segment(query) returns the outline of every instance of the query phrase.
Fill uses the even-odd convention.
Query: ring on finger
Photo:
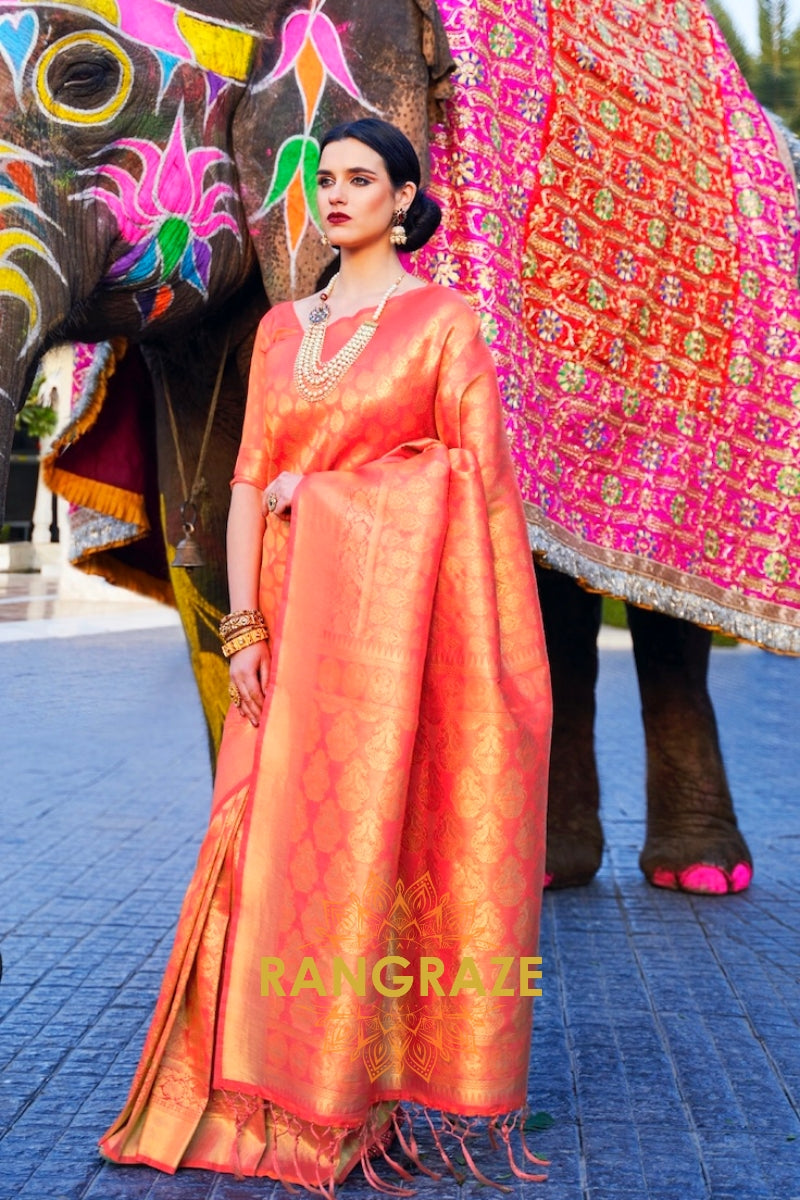
[[[273,512],[276,508],[278,503],[278,499],[277,495],[273,492],[269,492],[267,496],[267,508],[269,512]]]
[[[236,685],[231,681],[228,686],[228,693],[235,707],[239,708],[241,704],[242,700],[240,693]]]

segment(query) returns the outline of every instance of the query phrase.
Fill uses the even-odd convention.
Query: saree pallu
[[[550,702],[536,598],[517,496],[490,516],[481,469],[472,450],[425,439],[358,468],[309,474],[296,491],[282,597],[273,634],[273,664],[259,730],[230,710],[223,740],[210,825],[183,909],[161,995],[126,1108],[101,1142],[102,1153],[119,1162],[145,1162],[171,1172],[182,1165],[274,1177],[324,1191],[343,1178],[392,1127],[414,1159],[413,1133],[403,1132],[395,1110],[401,1099],[448,1115],[442,1123],[465,1148],[472,1117],[484,1117],[508,1145],[513,1115],[525,1106],[542,875]]]
[[[636,0],[523,0],[438,0],[456,64],[446,122],[433,137],[432,190],[446,210],[441,231],[416,259],[433,278],[476,296],[498,367],[507,425],[533,547],[546,562],[596,589],[780,651],[800,653],[800,294],[797,287],[799,221],[795,182],[769,121],[752,96],[703,0],[643,4]]]

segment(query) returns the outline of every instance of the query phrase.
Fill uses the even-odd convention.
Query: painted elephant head
[[[24,398],[41,352],[58,339],[97,341],[119,334],[138,342],[164,342],[198,324],[259,273],[271,300],[311,287],[325,259],[314,232],[315,133],[335,120],[377,111],[402,125],[424,150],[430,90],[449,70],[447,47],[434,0],[406,0],[385,7],[370,0],[287,0],[175,4],[162,0],[76,0],[60,4],[4,0],[0,8],[0,212],[0,363],[0,498],[5,488],[14,413]]]

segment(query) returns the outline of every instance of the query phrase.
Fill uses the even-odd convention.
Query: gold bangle
[[[227,659],[240,650],[256,643],[269,640],[269,634],[265,627],[254,627],[243,631],[228,639],[222,644],[222,654]]]
[[[258,627],[263,627],[265,623],[263,615],[259,610],[240,610],[230,613],[220,621],[219,630],[220,637],[223,641],[235,633],[247,628]]]

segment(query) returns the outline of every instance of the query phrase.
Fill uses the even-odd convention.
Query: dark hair
[[[352,138],[368,146],[382,158],[393,187],[398,190],[407,182],[413,182],[418,189],[404,219],[407,241],[402,250],[411,251],[421,248],[431,237],[440,223],[442,214],[440,206],[420,188],[421,170],[418,156],[411,142],[402,131],[388,122],[369,117],[337,125],[325,134],[320,145],[320,154],[329,143]]]

